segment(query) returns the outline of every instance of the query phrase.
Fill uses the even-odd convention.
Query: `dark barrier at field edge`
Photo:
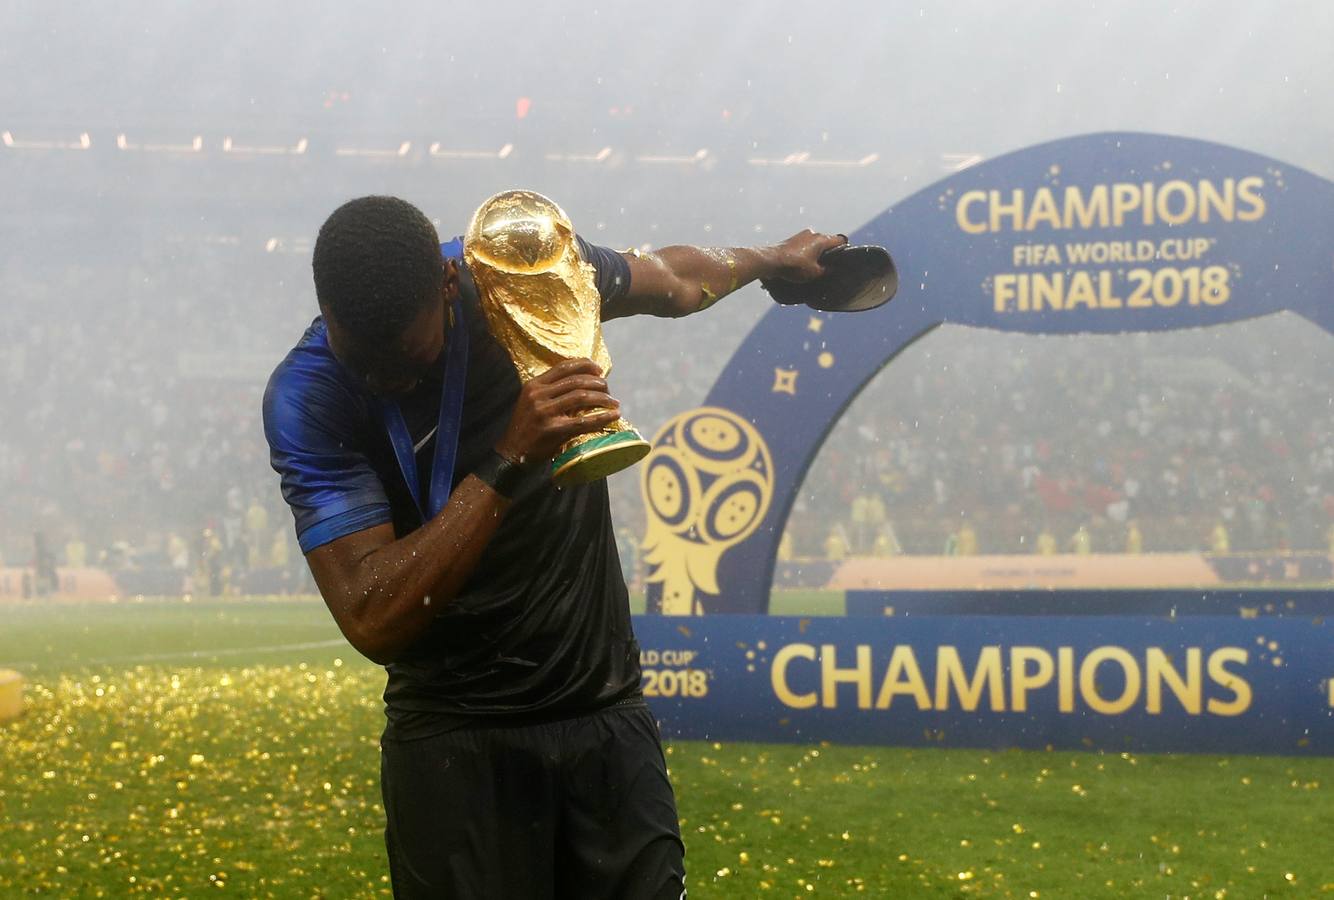
[[[1334,755],[1334,634],[1323,618],[1255,618],[1208,616],[1179,619],[1115,616],[1092,617],[966,616],[811,618],[746,615],[681,618],[650,615],[635,617],[649,701],[667,737],[710,740],[1038,749],[1047,747],[1107,751]]]

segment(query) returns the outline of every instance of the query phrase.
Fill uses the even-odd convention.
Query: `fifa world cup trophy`
[[[477,288],[490,331],[512,359],[521,381],[526,382],[565,359],[590,357],[607,375],[612,362],[601,335],[601,302],[593,267],[581,257],[573,226],[563,210],[553,201],[532,191],[510,190],[489,198],[475,212],[464,239],[464,257]],[[575,438],[562,447],[552,464],[552,478],[559,484],[576,484],[598,480],[640,461],[651,447],[631,424],[620,418],[602,430]]]

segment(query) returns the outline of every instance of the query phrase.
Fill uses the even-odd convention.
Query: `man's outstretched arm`
[[[473,474],[460,482],[439,514],[418,529],[396,540],[393,526],[384,523],[345,536],[310,551],[306,557],[319,590],[345,637],[362,654],[381,665],[393,661],[423,635],[440,609],[451,602],[474,571],[508,507],[510,501]],[[567,439],[602,428],[619,417],[619,403],[606,393],[607,387],[596,365],[588,360],[569,360],[524,384],[506,433],[494,449],[512,463],[539,465],[550,460]]]
[[[802,282],[818,277],[824,271],[817,259],[824,251],[846,243],[845,236],[815,233],[805,230],[776,245],[748,248],[705,248],[680,245],[645,253],[634,251],[625,254],[630,266],[630,286],[625,298],[604,307],[604,318],[608,319],[637,314],[678,317],[706,309],[721,298],[756,279],[779,279]]]

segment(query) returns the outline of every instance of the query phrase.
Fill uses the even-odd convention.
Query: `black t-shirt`
[[[625,586],[615,546],[606,481],[561,488],[551,482],[544,467],[521,486],[469,580],[452,600],[443,603],[426,635],[388,667],[386,738],[407,740],[481,721],[530,722],[574,716],[640,695],[639,652],[632,629]],[[302,469],[337,455],[337,467],[348,481],[361,481],[357,502],[369,494],[361,468],[374,472],[385,501],[340,512],[363,526],[391,520],[399,537],[422,525],[421,517],[405,484],[373,397],[344,396],[334,405],[329,397],[365,389],[337,373],[300,379],[283,368],[310,368],[308,357],[324,355],[310,331],[302,342],[271,380],[264,405],[275,469],[283,475],[284,493],[297,516],[298,530],[315,517],[306,483],[318,480]],[[474,286],[464,270],[461,293],[469,344],[466,386],[453,486],[471,473],[503,435],[521,387],[511,360],[489,333]],[[443,381],[443,365],[399,403],[412,437],[423,496],[430,477]],[[618,253],[580,241],[581,251],[595,269],[603,304],[616,302],[629,288],[629,266]],[[304,404],[338,412],[290,425],[295,390],[310,392],[307,382],[321,382],[321,395]],[[293,444],[327,444],[322,457]],[[304,534],[324,533],[324,522],[304,527]],[[321,478],[325,493],[333,481]]]

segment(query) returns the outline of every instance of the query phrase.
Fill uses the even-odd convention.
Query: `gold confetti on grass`
[[[668,747],[682,818],[692,898],[759,896],[1067,897],[1075,884],[1084,896],[1257,896],[1282,890],[1293,896],[1334,882],[1322,796],[1334,777],[1334,760],[1189,756],[1180,757],[683,742]],[[0,896],[39,891],[51,896],[197,895],[222,890],[245,897],[370,897],[387,895],[378,778],[383,672],[367,664],[326,664],[233,668],[139,667],[32,681],[28,714],[0,730]],[[1219,790],[1219,768],[1232,786],[1245,778],[1249,790]]]
[[[381,862],[383,818],[375,773],[383,675],[370,667],[317,669],[304,665],[227,670],[141,667],[32,684],[27,715],[0,731],[0,895],[45,891],[57,896],[155,893],[192,894],[226,886],[247,896],[388,895]]]

